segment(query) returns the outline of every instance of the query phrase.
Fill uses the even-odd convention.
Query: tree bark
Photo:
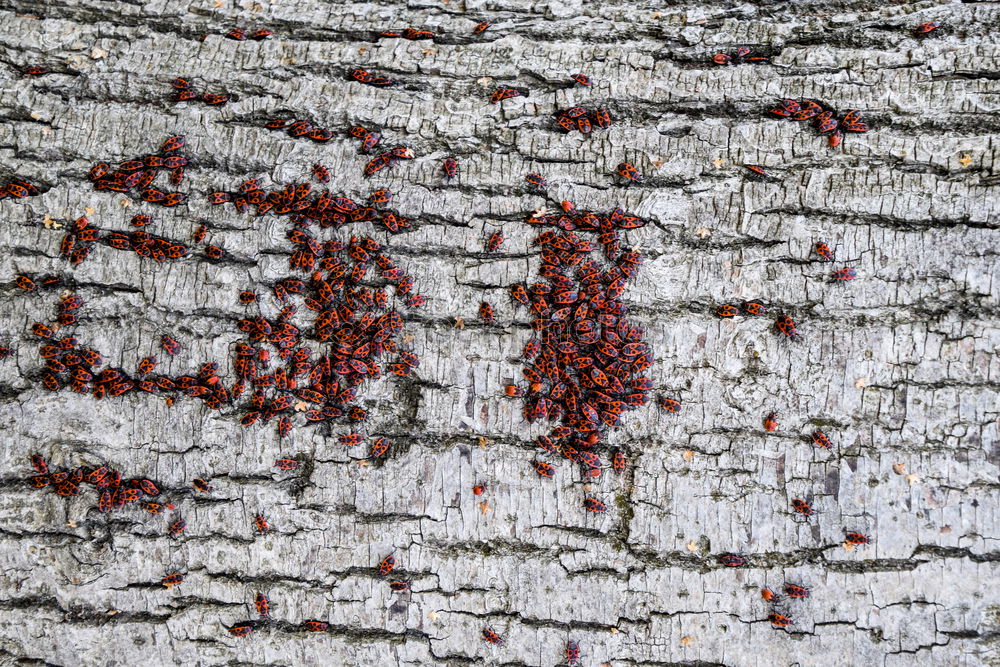
[[[0,1],[3,62],[0,185],[21,177],[43,190],[38,196],[0,201],[5,340],[16,354],[0,364],[3,492],[0,496],[0,652],[11,663],[69,665],[157,664],[550,665],[564,663],[566,641],[579,642],[583,664],[867,665],[1000,664],[998,357],[997,69],[993,43],[1000,7],[988,2],[716,2],[386,3],[93,3]],[[298,413],[288,439],[262,424],[242,428],[236,408],[137,392],[111,399],[45,389],[33,322],[50,322],[63,289],[87,301],[72,334],[122,369],[153,353],[175,377],[215,360],[228,386],[239,319],[278,307],[241,305],[235,295],[290,276],[286,219],[247,216],[207,202],[206,195],[259,176],[269,189],[307,180],[314,162],[331,170],[330,191],[360,200],[383,187],[414,227],[395,236],[367,227],[316,234],[323,240],[373,233],[430,299],[423,309],[404,310],[403,344],[422,358],[409,379],[387,374],[360,387],[357,403],[371,412],[365,432],[385,434],[394,444],[383,462],[337,442],[350,426],[308,427]],[[503,385],[520,380],[530,319],[507,295],[510,284],[538,281],[538,229],[522,221],[540,206],[555,212],[563,199],[600,213],[618,206],[650,223],[623,236],[646,258],[623,298],[654,352],[653,395],[681,399],[679,415],[648,405],[628,412],[606,443],[629,454],[628,472],[587,482],[569,461],[553,459],[555,479],[540,479],[530,465],[547,425],[524,422],[521,401],[503,396]],[[150,153],[169,135],[187,136],[186,203],[169,209],[93,188],[87,170]],[[200,250],[163,264],[101,245],[76,267],[58,258],[67,223],[83,215],[103,230],[127,231],[135,214],[153,215],[152,233],[187,244],[199,223],[226,256],[211,263]],[[106,463],[128,477],[155,479],[176,509],[154,516],[135,507],[100,513],[93,486],[68,499],[27,482],[33,452],[61,470]],[[841,112],[860,108],[873,128],[833,149],[806,123],[768,118],[765,112],[782,98],[817,99]],[[418,156],[366,179],[350,125],[380,128],[384,145],[405,144]],[[608,108],[614,125],[587,135],[559,131],[552,114],[575,105]],[[304,119],[336,132],[324,145],[262,128],[275,117]],[[174,76],[235,99],[219,107],[172,101]],[[717,319],[715,306],[751,299],[766,303],[770,317]],[[771,56],[771,63],[716,66],[710,58],[745,45]],[[27,293],[12,284],[18,274],[61,274],[64,287]],[[344,76],[354,66],[397,80],[392,88],[367,87]],[[375,33],[407,27],[434,31],[434,40],[376,39]],[[794,343],[773,331],[776,313],[793,316],[802,335]],[[634,163],[646,181],[626,186],[614,173],[619,162]],[[267,41],[225,39],[233,27],[274,31]],[[271,622],[260,622],[252,603],[258,590],[270,597]],[[810,248],[821,239],[836,251],[837,264],[819,262]],[[483,252],[483,239],[497,229],[508,239],[498,254]],[[529,92],[494,106],[488,98],[501,85]],[[480,301],[493,303],[498,324],[487,327],[476,316]],[[857,269],[857,280],[835,285],[829,275],[844,266]],[[530,171],[549,179],[544,196],[524,185]],[[806,499],[818,513],[808,519],[791,510],[792,499]],[[176,358],[158,350],[164,333],[182,344]],[[250,618],[255,632],[237,639],[225,629]],[[783,596],[787,583],[810,587],[806,600]],[[868,546],[844,547],[851,530],[872,538]],[[441,163],[458,158],[461,175],[443,179]],[[331,623],[325,633],[300,630],[307,618]],[[375,567],[391,553],[397,570],[385,579]],[[831,435],[829,451],[809,442],[815,429]],[[583,511],[588,496],[608,504],[603,515]],[[927,20],[944,26],[923,39],[913,29]],[[747,557],[743,568],[718,563],[726,552]],[[299,470],[275,470],[279,457],[299,458]],[[793,619],[787,630],[771,627],[773,611]],[[411,591],[392,593],[386,579],[409,580]],[[166,526],[180,516],[188,529],[173,539]],[[763,165],[768,178],[753,180],[743,164]],[[504,637],[499,647],[481,640],[483,627]],[[591,76],[591,88],[570,85],[575,71]],[[49,75],[24,76],[27,65],[46,65]],[[770,411],[779,414],[775,433],[761,427]],[[761,599],[762,587],[783,595],[776,605]],[[177,587],[160,585],[171,572],[186,575]],[[193,491],[193,478],[209,480],[211,493]],[[270,533],[254,530],[256,515],[267,517]]]

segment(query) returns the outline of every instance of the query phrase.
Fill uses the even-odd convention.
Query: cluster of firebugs
[[[145,357],[132,374],[120,368],[105,368],[101,352],[81,346],[75,337],[55,333],[77,324],[82,298],[63,292],[52,325],[36,322],[31,331],[43,341],[39,351],[46,365],[40,380],[51,391],[66,387],[98,399],[136,392],[201,398],[213,409],[238,401],[246,390],[251,394],[240,420],[244,427],[278,418],[278,434],[284,438],[292,429],[290,408],[304,403],[306,422],[346,421],[363,424],[368,412],[352,404],[360,384],[381,374],[380,357],[391,352],[398,356],[386,369],[403,378],[420,365],[418,357],[398,344],[403,318],[389,303],[388,286],[409,309],[423,306],[427,297],[412,292],[414,282],[372,238],[351,237],[349,242],[318,240],[309,227],[329,228],[369,220],[394,234],[410,226],[408,218],[387,207],[393,196],[388,190],[375,191],[364,204],[328,193],[314,194],[306,182],[267,192],[252,178],[233,190],[209,194],[212,204],[232,204],[239,213],[286,215],[290,224],[287,235],[294,247],[288,268],[303,275],[276,280],[271,290],[282,311],[274,318],[249,315],[237,324],[248,338],[233,349],[237,381],[228,390],[217,375],[218,362],[205,363],[195,375],[156,375],[157,356]],[[618,426],[622,412],[648,403],[652,382],[645,374],[652,356],[639,328],[629,323],[621,296],[643,259],[637,251],[621,249],[621,234],[646,222],[619,209],[606,213],[579,210],[567,200],[558,214],[529,216],[526,223],[544,228],[533,241],[541,250],[540,283],[511,285],[511,298],[531,312],[533,335],[524,348],[524,385],[507,384],[505,394],[524,399],[523,418],[560,423],[537,440],[541,456],[531,463],[539,477],[553,477],[555,468],[544,456],[560,456],[579,466],[585,478],[599,477],[605,466],[601,456],[607,432]],[[168,171],[171,186],[181,185],[188,160],[177,151],[186,144],[183,136],[168,137],[158,152],[126,160],[113,169],[106,162],[95,165],[89,175],[96,189],[123,193],[138,192],[143,201],[170,207],[183,202],[188,195],[151,188],[159,171]],[[84,482],[98,490],[97,509],[105,513],[162,493],[151,479],[127,479],[106,465],[52,472],[42,455],[33,454],[31,484],[67,496],[77,495]],[[83,218],[69,224],[59,253],[75,265],[85,260],[97,242],[161,262],[186,256],[191,246],[145,232],[154,219],[138,214],[130,222],[137,230],[127,234],[102,230]],[[768,112],[773,116],[810,121],[837,146],[842,132],[867,132],[860,111],[852,110],[841,118],[820,101],[785,99]],[[609,112],[575,107],[556,113],[556,122],[567,131],[609,127]],[[762,588],[761,598],[775,606],[767,619],[777,628],[793,623],[777,606],[781,600],[808,597],[809,588],[787,583],[782,594]],[[272,120],[265,126],[325,144],[334,133],[304,121]],[[227,628],[232,635],[245,638],[270,618],[270,599],[258,591],[253,602],[260,619],[238,622]],[[765,315],[768,309],[758,300],[717,305],[714,312],[721,318]],[[408,147],[396,146],[377,155],[363,170],[366,177],[414,155]],[[228,94],[196,94],[186,79],[172,79],[178,101],[198,99],[211,106],[226,103]],[[28,293],[62,286],[59,277],[18,275],[14,282]],[[716,64],[762,63],[770,59],[744,48],[712,58]],[[39,195],[38,188],[21,179],[0,187],[0,199]],[[362,141],[361,152],[370,152],[381,139],[380,133],[354,126],[348,132]],[[370,86],[390,86],[390,79],[353,68],[347,77]],[[267,39],[271,31],[233,29],[224,36],[237,41]],[[777,315],[775,330],[793,341],[799,334],[789,314]],[[399,32],[383,32],[377,36],[432,40],[435,33],[407,28]],[[626,182],[642,183],[642,175],[630,163],[621,163],[616,172]],[[524,89],[500,87],[491,96],[492,103],[528,94]],[[316,315],[308,327],[290,324],[299,309],[294,300]],[[622,474],[628,466],[624,451],[610,450],[611,469]],[[141,507],[152,515],[175,509],[173,503],[141,501]],[[748,557],[725,553],[717,559],[725,567],[745,567]],[[304,327],[309,338],[331,346],[319,357],[302,342]],[[180,353],[180,343],[164,333],[159,345],[169,356]],[[682,408],[679,399],[661,396],[656,401],[665,412],[676,413]],[[505,239],[499,230],[484,240],[487,252],[498,252]],[[818,240],[812,250],[821,261],[835,260],[828,244]],[[389,450],[388,440],[376,437],[369,456],[380,459]],[[579,662],[580,645],[570,640],[564,649],[567,664]],[[920,36],[942,34],[940,23],[923,23],[914,30]],[[396,568],[391,554],[376,566],[377,576],[386,577]],[[870,543],[863,533],[847,532],[844,545],[852,547]],[[304,620],[299,628],[318,633],[330,627],[326,621]],[[525,177],[531,190],[544,191],[547,181],[534,172]],[[482,302],[478,313],[485,324],[496,322],[492,304]],[[450,156],[442,166],[446,179],[458,176],[458,160]],[[287,471],[298,469],[300,458],[278,458],[274,467]],[[166,531],[174,538],[182,534],[188,524],[175,516]],[[853,281],[857,271],[846,267],[831,274],[832,281]],[[346,446],[362,445],[366,436],[352,432],[338,438]],[[793,499],[793,510],[809,518],[815,512],[804,500]],[[249,307],[259,302],[259,293],[244,289],[238,300]],[[329,169],[317,163],[312,176],[320,183],[330,182]],[[596,498],[584,498],[585,510],[604,513],[606,506]],[[160,580],[166,588],[181,584],[185,575],[173,572]],[[488,626],[481,631],[484,642],[500,644],[503,638]],[[830,448],[828,435],[816,430],[810,438],[817,447]],[[266,518],[258,513],[252,526],[259,534],[271,531]],[[778,414],[771,412],[762,420],[766,432],[778,429]],[[192,481],[194,492],[209,493],[213,488],[201,477]],[[224,250],[205,244],[205,257],[221,261]],[[403,593],[411,587],[406,580],[388,581],[390,590]],[[591,86],[590,78],[580,72],[569,77],[574,84]],[[41,76],[51,70],[36,66],[23,68],[24,75]],[[208,225],[198,225],[192,242],[203,243]],[[284,364],[271,370],[270,347]],[[482,35],[492,24],[477,23],[472,34]],[[746,165],[757,176],[766,176],[762,167]],[[0,359],[12,354],[11,348],[1,347]],[[603,265],[590,256],[596,251],[605,259]],[[486,491],[481,483],[472,490],[478,496]]]

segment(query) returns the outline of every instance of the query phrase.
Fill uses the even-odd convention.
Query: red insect
[[[389,555],[384,558],[377,567],[377,571],[380,576],[385,576],[393,570],[395,566],[395,560],[393,556]]]
[[[523,94],[518,89],[510,88],[499,88],[491,95],[490,102],[491,104],[495,104],[507,99],[520,96]]]
[[[607,508],[604,503],[593,498],[586,498],[583,502],[584,508],[588,511],[598,513],[606,512]]]
[[[495,645],[499,645],[503,643],[503,638],[493,630],[489,628],[484,628],[482,631],[482,639],[488,643]]]
[[[275,460],[275,467],[282,470],[292,470],[296,469],[299,465],[299,461],[293,459],[283,458],[279,458]]]
[[[808,588],[796,585],[786,585],[784,589],[785,594],[791,598],[804,598],[809,597],[810,591]]]
[[[201,100],[207,105],[220,105],[229,101],[230,97],[225,94],[206,93],[201,95]]]
[[[486,31],[492,24],[488,22],[481,22],[476,25],[472,30],[472,34],[479,35]]]
[[[472,488],[472,490],[474,495],[482,495],[485,491],[485,486],[483,485],[477,485]]]
[[[834,131],[828,138],[828,146],[832,148],[836,148],[842,143],[843,137],[842,133],[839,131]]]
[[[762,166],[758,165],[745,164],[744,167],[757,177],[765,178],[768,176],[765,170]]]
[[[371,204],[382,204],[390,202],[393,197],[393,193],[385,189],[372,192],[369,196],[367,201]]]
[[[163,153],[171,152],[182,148],[186,142],[186,137],[178,135],[170,137],[164,141],[160,148],[160,152]]]
[[[616,473],[621,474],[625,472],[627,466],[627,462],[624,453],[620,451],[616,451],[613,455],[612,460],[612,467]]]
[[[847,282],[855,279],[857,275],[856,270],[852,268],[846,267],[832,273],[831,279],[836,282]]]
[[[535,173],[530,173],[525,176],[525,180],[532,188],[542,189],[546,188],[548,184],[546,179],[539,174]]]
[[[799,499],[793,499],[791,503],[792,506],[795,511],[806,516],[812,516],[815,512],[811,506],[803,500]]]
[[[248,623],[238,623],[225,629],[233,636],[236,637],[246,637],[250,635],[250,633],[254,631],[254,627],[252,623],[246,622]]]
[[[495,316],[493,308],[489,303],[484,301],[480,304],[479,311],[479,316],[482,321],[488,324],[492,324],[495,320]]]
[[[737,554],[723,554],[718,557],[718,561],[724,566],[733,568],[742,567],[747,564],[746,558]]]
[[[164,587],[169,588],[173,586],[179,585],[184,579],[184,574],[175,573],[166,576],[161,579],[161,583]]]
[[[712,58],[712,62],[719,65],[726,65],[731,63],[733,59],[730,55],[720,53],[713,56]]]
[[[763,426],[767,432],[773,432],[777,430],[778,427],[777,414],[778,413],[772,412],[766,415],[763,421]]]
[[[324,621],[314,620],[304,620],[302,623],[302,628],[307,631],[312,632],[325,632],[329,627],[329,623]]]
[[[410,589],[410,583],[403,581],[392,581],[394,582],[389,582],[389,586],[392,591],[397,592],[402,592],[406,591]]]
[[[254,528],[262,534],[266,534],[270,532],[271,529],[268,522],[263,516],[259,514],[255,516],[254,523]]]
[[[204,479],[199,478],[195,478],[192,482],[193,486],[196,490],[205,493],[211,492],[212,488]]]
[[[231,29],[225,36],[226,38],[238,41],[245,41],[247,38],[247,34],[245,30],[241,29]]]
[[[313,175],[316,180],[323,183],[328,183],[331,177],[328,168],[318,163],[313,165]]]
[[[213,245],[206,245],[204,249],[206,256],[210,259],[215,260],[219,260],[223,258],[224,252],[221,248]]]
[[[36,283],[27,276],[21,275],[15,276],[15,284],[23,290],[28,291],[32,291],[36,289]]]
[[[270,30],[264,29],[259,29],[248,36],[253,40],[260,41],[266,39],[274,33]]]
[[[670,398],[660,397],[658,400],[659,407],[665,411],[673,413],[679,413],[681,409],[681,405],[680,401]]]
[[[617,170],[617,174],[624,179],[633,182],[641,183],[643,181],[643,177],[634,166],[626,162],[618,164]]]
[[[487,252],[496,252],[501,247],[505,240],[503,233],[500,231],[495,231],[487,240],[485,245]]]
[[[257,292],[247,291],[241,291],[238,296],[240,302],[244,304],[249,304],[257,301],[258,297]]]
[[[914,28],[914,32],[919,36],[926,36],[941,28],[941,24],[937,22],[926,22],[921,24],[920,24]]]
[[[787,617],[777,613],[770,613],[768,619],[774,627],[786,627],[792,624],[792,620]]]
[[[457,177],[459,173],[459,166],[458,162],[455,158],[449,157],[443,161],[443,170],[446,178],[451,179]]]
[[[385,455],[389,447],[389,441],[384,438],[377,438],[372,444],[370,452],[370,458],[380,458]]]
[[[48,68],[43,66],[28,66],[21,69],[22,74],[26,76],[38,76],[46,74],[52,71]]]
[[[774,602],[778,600],[779,596],[772,591],[768,589],[761,589],[760,593],[762,598],[766,601],[770,602]]]
[[[795,322],[787,315],[781,314],[776,318],[775,325],[777,331],[790,339],[795,340],[798,336]]]
[[[845,534],[845,543],[852,545],[862,545],[870,543],[870,538],[858,532],[849,532]]]
[[[242,638],[249,636],[254,631],[255,627],[254,625],[248,622],[240,623],[227,628],[227,631],[235,637]]]
[[[568,641],[566,647],[566,663],[571,667],[579,664],[580,656],[580,649],[578,643],[572,641]]]
[[[35,470],[43,475],[48,474],[49,470],[46,461],[43,456],[36,454],[32,454],[30,458],[31,463]]]
[[[186,528],[186,522],[182,519],[178,519],[173,522],[169,525],[168,532],[171,537],[176,537],[182,533]]]
[[[578,73],[570,75],[571,80],[583,86],[590,86],[591,82],[590,78],[586,75],[581,73]]]
[[[178,355],[181,349],[179,343],[170,336],[164,335],[161,338],[161,346],[163,350],[172,356]]]
[[[255,606],[257,611],[260,616],[269,616],[270,606],[268,597],[259,591],[255,597]]]
[[[537,474],[542,477],[550,478],[554,476],[555,470],[552,465],[538,461],[532,461],[532,464]]]
[[[828,436],[824,433],[820,431],[816,431],[812,433],[811,439],[814,445],[824,448],[829,449],[831,448],[831,442]]]
[[[834,261],[834,253],[826,243],[821,241],[816,241],[813,246],[813,252],[817,255],[824,261]]]
[[[721,304],[715,308],[715,313],[718,317],[725,318],[732,318],[740,314],[739,308],[728,304]]]

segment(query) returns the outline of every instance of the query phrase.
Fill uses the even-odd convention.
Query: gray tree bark
[[[409,380],[390,375],[363,387],[358,401],[372,412],[368,431],[391,434],[394,446],[384,464],[373,465],[326,430],[301,425],[282,441],[271,426],[242,428],[234,410],[209,411],[199,401],[134,393],[108,400],[43,389],[33,321],[51,321],[58,292],[26,293],[4,282],[5,343],[17,351],[0,365],[3,492],[0,496],[0,652],[9,663],[73,665],[158,664],[560,664],[568,639],[580,643],[583,664],[1000,665],[998,362],[997,57],[998,4],[983,2],[605,2],[215,3],[2,2],[0,165],[46,190],[38,197],[2,200],[0,275],[59,273],[87,303],[75,335],[123,369],[156,352],[162,333],[176,336],[184,352],[161,363],[175,376],[217,359],[230,383],[229,352],[245,312],[235,293],[289,275],[285,221],[207,205],[205,194],[257,176],[269,185],[304,181],[316,161],[332,170],[331,191],[359,199],[386,187],[415,228],[383,240],[431,301],[407,315],[403,334],[423,363]],[[654,392],[684,401],[677,416],[647,406],[628,413],[608,442],[630,453],[630,472],[588,482],[565,460],[552,480],[540,480],[530,466],[544,424],[528,425],[501,386],[520,377],[529,319],[506,296],[509,284],[536,280],[538,256],[526,215],[566,199],[595,212],[619,206],[652,222],[626,236],[647,258],[624,298],[654,351]],[[137,212],[156,216],[155,234],[185,242],[203,220],[228,257],[212,264],[199,254],[163,265],[102,246],[74,269],[59,259],[60,223],[84,215],[103,229],[124,230]],[[174,133],[186,135],[188,203],[170,210],[93,189],[85,175],[93,164],[147,154]],[[36,451],[57,468],[107,463],[127,475],[158,480],[177,510],[153,517],[134,507],[102,515],[91,487],[69,500],[26,483]],[[804,124],[766,118],[763,110],[785,96],[864,110],[875,128],[834,148]],[[388,143],[407,143],[418,157],[367,180],[347,125],[380,126]],[[795,317],[802,337],[795,344],[774,334],[770,318],[717,319],[714,305],[749,298]],[[550,114],[575,104],[608,107],[615,125],[589,135],[556,132]],[[323,146],[263,129],[264,120],[283,114],[336,130]],[[239,97],[222,107],[171,103],[169,78]],[[715,67],[708,59],[743,44],[772,50],[772,64]],[[251,601],[259,590],[270,596],[272,621],[241,640],[224,628],[257,616]],[[394,594],[374,568],[390,552],[411,591]],[[811,597],[769,605],[759,593],[792,583],[811,587]],[[400,81],[378,90],[343,77],[355,65]],[[408,26],[435,31],[436,40],[373,39],[373,33]],[[271,40],[238,42],[221,36],[232,27],[272,29]],[[625,188],[613,173],[622,160],[637,165],[647,182]],[[499,84],[528,88],[530,95],[491,106],[487,98]],[[819,239],[837,249],[838,265],[818,263],[809,249]],[[482,326],[475,313],[481,300],[493,302],[500,326]],[[483,253],[482,238],[497,229],[508,238],[499,254]],[[461,178],[445,183],[440,162],[451,154],[461,160]],[[925,20],[944,23],[943,35],[917,39],[912,28]],[[842,265],[858,268],[853,284],[830,284],[829,273]],[[547,198],[524,188],[529,171],[549,178]],[[306,464],[296,472],[275,471],[274,459],[299,455]],[[807,520],[790,510],[792,498],[808,499],[818,513]],[[820,450],[807,441],[815,428],[831,434],[833,449]],[[871,536],[867,547],[844,548],[845,530]],[[771,179],[748,180],[743,163],[764,165]],[[718,564],[724,552],[748,556],[743,569]],[[329,621],[326,633],[299,631],[305,618]],[[795,622],[783,631],[766,620],[776,608]],[[14,68],[35,63],[54,73],[28,78]],[[592,76],[591,89],[566,85],[574,71]],[[583,511],[585,496],[607,503],[605,515]],[[176,540],[165,529],[176,515],[189,526]],[[505,637],[500,647],[481,641],[484,626]],[[779,412],[779,430],[764,432],[761,418]],[[192,492],[194,477],[211,480],[211,494]],[[265,514],[273,531],[260,536],[251,524]],[[173,571],[186,574],[178,587],[159,585]],[[481,37],[470,32],[481,19],[494,23]]]

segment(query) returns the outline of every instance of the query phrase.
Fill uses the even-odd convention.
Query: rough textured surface
[[[334,172],[333,190],[357,197],[387,186],[417,227],[387,242],[432,301],[404,325],[424,363],[413,380],[381,379],[363,391],[376,431],[392,433],[399,446],[384,466],[368,466],[324,431],[300,427],[283,443],[270,427],[241,428],[231,412],[139,395],[104,401],[41,389],[31,323],[51,314],[54,298],[3,287],[6,338],[18,353],[0,365],[3,493],[0,497],[0,650],[6,659],[60,664],[557,664],[568,638],[580,642],[585,664],[1000,664],[998,361],[997,83],[999,5],[969,2],[586,3],[453,2],[276,4],[8,2],[0,3],[0,59],[10,65],[43,64],[61,72],[35,79],[2,72],[1,169],[52,187],[42,197],[2,202],[0,274],[63,272],[89,304],[77,334],[126,368],[154,351],[161,333],[172,332],[186,349],[168,365],[175,375],[226,355],[244,311],[234,292],[287,274],[285,224],[208,206],[203,195],[253,175],[278,184],[303,180],[318,160]],[[538,260],[524,214],[565,199],[601,212],[618,204],[654,223],[627,236],[648,257],[626,298],[656,351],[656,390],[684,399],[680,416],[640,408],[610,440],[629,451],[634,468],[589,486],[565,460],[552,481],[540,481],[529,466],[537,433],[499,388],[520,374],[519,353],[530,332],[505,293],[509,283],[533,279]],[[233,255],[217,265],[195,256],[163,267],[102,246],[76,270],[57,260],[60,234],[41,223],[87,215],[104,229],[121,229],[148,205],[94,191],[84,177],[92,164],[148,152],[175,132],[188,136],[190,203],[158,215],[157,234],[187,240],[200,219],[212,221],[211,239]],[[168,539],[163,515],[96,512],[92,490],[70,501],[27,486],[27,455],[38,450],[58,466],[100,462],[165,483],[189,526],[183,539]],[[365,183],[355,142],[341,134],[323,147],[263,130],[259,124],[281,110],[339,131],[354,123],[381,126],[388,140],[408,142],[419,157]],[[761,110],[778,97],[809,97],[868,112],[878,129],[833,149],[801,125],[764,119]],[[774,336],[767,319],[717,320],[713,304],[755,296],[799,320],[802,339],[793,345]],[[549,114],[576,103],[608,106],[616,125],[589,137],[554,132]],[[222,108],[170,104],[167,79],[179,75],[240,97]],[[795,621],[790,631],[771,629],[759,588],[810,585],[813,597],[783,607]],[[830,266],[810,261],[810,245],[825,238],[861,277],[845,287],[827,282]],[[710,55],[742,44],[773,46],[773,65],[714,67]],[[242,640],[222,627],[250,617],[256,590],[269,593],[276,623]],[[394,595],[372,567],[390,552],[414,588]],[[395,77],[402,85],[381,91],[343,79],[352,64]],[[439,32],[438,41],[372,40],[370,33],[409,25]],[[234,42],[220,35],[233,26],[270,27],[276,35],[268,42]],[[273,471],[275,457],[302,453],[314,462],[305,477]],[[529,88],[531,96],[492,106],[485,98],[499,82]],[[646,185],[624,188],[611,175],[624,159],[648,175]],[[951,26],[943,37],[915,40],[911,27],[930,19]],[[476,307],[484,297],[496,305],[501,328],[476,324]],[[529,170],[549,177],[549,202],[523,188]],[[801,439],[819,425],[833,435],[834,450],[820,451]],[[449,154],[462,160],[461,180],[443,184],[439,164]],[[721,568],[715,557],[730,550],[752,556],[748,569]],[[481,253],[484,229],[509,238],[500,256]],[[739,164],[767,165],[775,180],[751,183]],[[194,476],[212,477],[213,493],[195,498],[186,490]],[[788,508],[797,496],[811,501],[820,513],[806,521]],[[331,621],[324,635],[292,631],[307,617]],[[871,535],[868,548],[844,549],[845,529]],[[764,433],[760,418],[773,409],[782,415],[778,433]],[[605,516],[580,509],[587,494],[609,503]],[[167,591],[158,580],[173,570],[188,573],[183,584]],[[576,70],[594,78],[590,91],[564,85]],[[250,523],[266,513],[275,531],[255,537]],[[479,640],[485,625],[507,638],[498,648]],[[469,33],[485,17],[495,25],[480,38]]]

